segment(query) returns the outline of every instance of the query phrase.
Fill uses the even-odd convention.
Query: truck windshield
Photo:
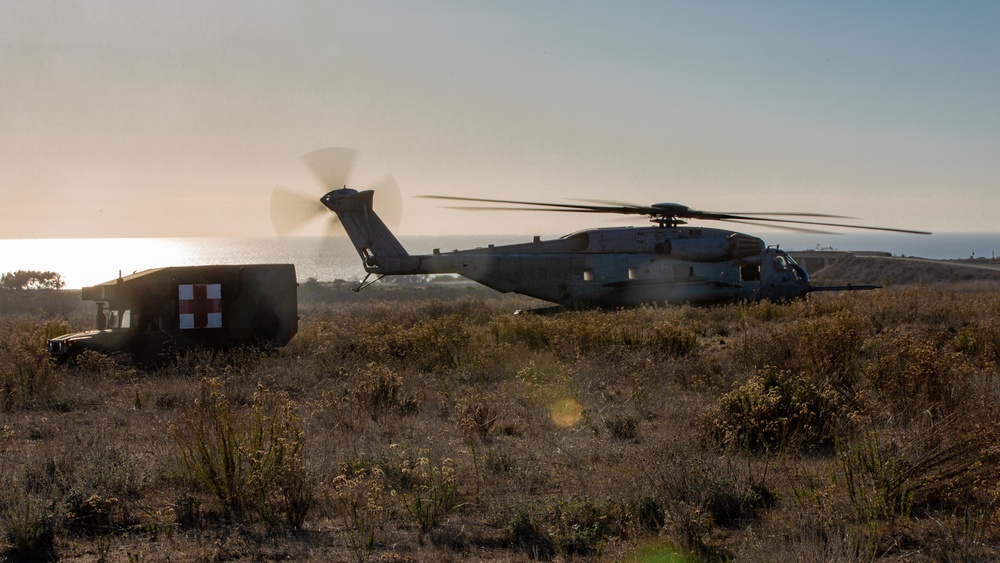
[[[107,328],[131,328],[131,310],[126,310],[119,311],[115,310],[109,310],[107,313]]]

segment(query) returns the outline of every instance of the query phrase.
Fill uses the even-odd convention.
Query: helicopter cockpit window
[[[775,271],[786,271],[787,267],[787,262],[783,256],[775,256],[773,262]]]
[[[567,247],[569,251],[578,252],[584,251],[588,249],[590,241],[589,233],[583,232],[571,235],[566,239],[567,243]]]
[[[792,264],[791,268],[794,275],[797,280],[807,281],[809,278],[807,273],[804,268],[797,264]]]

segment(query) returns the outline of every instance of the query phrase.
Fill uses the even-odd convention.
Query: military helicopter
[[[501,292],[512,292],[544,300],[568,308],[618,308],[650,303],[667,304],[710,304],[739,301],[784,300],[805,296],[809,292],[872,289],[877,286],[813,286],[806,271],[781,249],[767,246],[759,237],[729,230],[688,225],[689,220],[782,225],[793,230],[815,232],[815,227],[836,227],[930,235],[924,231],[864,226],[815,220],[847,217],[809,213],[727,213],[695,210],[681,204],[661,203],[647,206],[588,200],[568,204],[446,196],[421,196],[432,199],[478,205],[458,208],[478,210],[494,209],[635,215],[648,216],[652,226],[584,229],[550,241],[535,237],[532,242],[444,252],[436,249],[429,255],[410,255],[374,210],[372,190],[360,191],[346,187],[346,175],[318,201],[338,217],[362,259],[367,275],[357,291],[388,275],[457,274]],[[353,159],[353,151],[339,156]]]

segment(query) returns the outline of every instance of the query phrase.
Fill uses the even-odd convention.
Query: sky
[[[300,157],[322,147],[353,147],[360,152],[351,187],[362,189],[392,173],[404,199],[399,235],[563,234],[580,228],[621,224],[590,215],[459,211],[414,196],[427,194],[563,202],[576,198],[646,203],[675,202],[711,212],[808,211],[859,217],[864,224],[945,232],[995,232],[1000,199],[1000,2],[782,2],[394,1],[63,1],[11,0],[0,5],[0,238],[274,236],[268,206],[276,186],[319,197],[325,192]]]

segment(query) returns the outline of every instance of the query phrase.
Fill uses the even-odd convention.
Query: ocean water
[[[322,281],[359,280],[365,276],[359,257],[346,237],[312,238],[284,237],[249,239],[207,238],[168,239],[0,239],[0,273],[18,270],[54,271],[60,273],[68,288],[77,288],[115,279],[120,272],[125,274],[157,267],[207,264],[294,263],[300,282],[312,278]],[[885,251],[895,255],[942,259],[993,257],[1000,251],[1000,233],[944,233],[927,236],[882,233],[829,235],[788,233],[758,234],[769,244],[776,244],[786,250],[804,250],[821,249]],[[445,251],[531,241],[531,237],[493,236],[449,236],[445,237],[400,237],[402,243],[411,254],[430,253],[435,247]]]

